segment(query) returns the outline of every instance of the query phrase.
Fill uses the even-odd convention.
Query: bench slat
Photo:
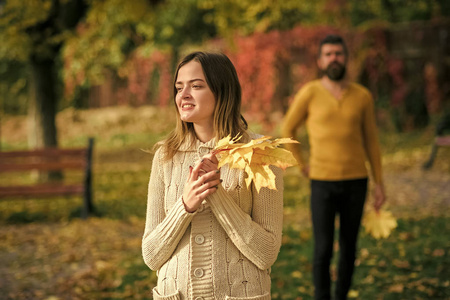
[[[8,198],[42,198],[58,196],[80,195],[83,196],[83,208],[81,212],[81,216],[84,220],[95,210],[92,201],[92,155],[94,142],[94,138],[89,138],[87,148],[64,149],[52,148],[48,148],[26,151],[16,151],[0,152],[0,173],[36,170],[45,171],[62,171],[68,169],[84,169],[84,178],[82,183],[78,185],[70,185],[62,183],[48,183],[35,185],[21,186],[0,186],[0,199],[8,200]]]
[[[84,191],[84,187],[81,185],[54,185],[44,184],[46,185],[22,186],[0,186],[0,199],[9,198],[20,197],[39,198],[52,196],[71,195],[81,195]]]
[[[2,172],[21,171],[34,170],[49,171],[54,170],[54,171],[58,170],[69,169],[84,169],[86,166],[86,162],[79,160],[72,160],[74,161],[58,162],[46,162],[24,163],[0,163],[0,173]]]
[[[437,136],[435,139],[435,144],[439,146],[450,146],[450,136]]]
[[[10,158],[31,157],[47,157],[70,156],[85,156],[88,150],[84,148],[74,149],[70,149],[48,148],[43,149],[31,150],[30,151],[24,150],[14,151],[0,152],[0,158]]]

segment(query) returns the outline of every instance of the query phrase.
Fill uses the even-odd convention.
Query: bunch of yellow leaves
[[[247,175],[245,180],[248,188],[253,180],[258,193],[262,187],[276,190],[275,181],[275,176],[273,172],[269,167],[271,165],[278,167],[284,170],[290,166],[298,164],[290,151],[279,147],[279,145],[289,143],[300,143],[290,138],[283,138],[272,140],[268,135],[251,141],[247,143],[237,143],[240,137],[231,138],[231,136],[227,136],[219,141],[213,151],[216,155],[219,161],[219,168],[228,163],[230,168],[243,169]]]
[[[364,217],[362,223],[365,228],[366,233],[371,234],[375,239],[383,238],[387,238],[390,234],[393,229],[397,227],[397,222],[390,211],[381,210],[377,212],[373,210],[367,212]]]

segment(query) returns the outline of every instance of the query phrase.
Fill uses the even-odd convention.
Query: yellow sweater
[[[306,123],[310,146],[310,178],[317,180],[327,180],[331,181],[357,179],[367,177],[366,158],[370,162],[372,174],[376,183],[382,183],[380,150],[378,143],[372,96],[366,88],[356,83],[350,83],[343,95],[341,100],[337,100],[329,91],[325,89],[319,80],[315,80],[306,84],[297,94],[285,117],[281,132],[284,137],[295,137],[297,128]],[[302,168],[304,161],[301,154],[301,147],[297,144],[287,144],[288,149],[292,151]]]
[[[270,300],[270,268],[276,259],[281,245],[283,214],[283,178],[281,169],[275,168],[277,190],[262,188],[258,194],[253,184],[247,189],[243,170],[231,169],[226,165],[221,168],[220,176],[223,181],[216,192],[206,198],[195,213],[186,212],[181,197],[189,172],[189,166],[193,166],[216,145],[214,139],[204,144],[197,139],[192,148],[188,141],[170,161],[164,161],[161,148],[155,153],[148,189],[148,199],[146,223],[142,244],[143,257],[146,264],[153,270],[157,270],[158,282],[153,291],[154,299],[176,300],[199,299],[209,300],[242,299]]]

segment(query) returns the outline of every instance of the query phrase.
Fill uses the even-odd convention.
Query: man
[[[365,166],[366,158],[370,162],[372,175],[375,182],[374,197],[374,207],[377,212],[385,201],[385,195],[382,180],[380,150],[378,144],[372,96],[369,91],[357,83],[349,82],[345,76],[348,57],[346,45],[340,36],[330,35],[320,42],[317,64],[323,76],[319,79],[309,82],[298,92],[285,118],[282,130],[283,137],[295,137],[297,128],[306,123],[310,145],[310,153],[309,166],[302,158],[300,146],[296,143],[287,145],[297,159],[303,174],[311,179],[311,205],[314,239],[313,279],[315,288],[315,299],[330,299],[330,262],[333,252],[335,214],[339,214],[340,227],[339,236],[339,250],[338,275],[335,292],[335,299],[346,299],[351,283],[354,265],[357,238],[366,197],[368,174]]]

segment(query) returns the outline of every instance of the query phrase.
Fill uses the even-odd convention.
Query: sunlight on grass
[[[75,299],[150,299],[151,289],[156,283],[156,274],[148,269],[143,262],[140,249],[145,220],[147,186],[151,167],[152,155],[140,149],[149,149],[173,127],[172,111],[150,107],[82,111],[65,110],[58,115],[60,144],[64,147],[84,146],[89,135],[96,138],[94,158],[94,202],[97,216],[85,221],[79,220],[82,197],[0,201],[0,290],[11,299],[61,299],[68,297]],[[387,239],[375,240],[361,230],[356,271],[352,288],[352,299],[443,299],[449,296],[450,261],[449,256],[450,244],[446,235],[450,228],[449,216],[450,149],[443,149],[438,154],[435,167],[425,173],[421,168],[429,153],[429,144],[432,138],[432,129],[419,132],[403,134],[381,133],[386,188],[388,193],[387,206],[398,219],[398,226]],[[272,270],[272,299],[312,299],[312,256],[313,238],[310,218],[309,183],[294,166],[285,172],[284,211],[284,227],[281,250]],[[25,125],[16,117],[7,117],[3,124],[2,149],[21,149],[26,143]],[[17,173],[16,177],[0,177],[3,183],[32,182],[29,177]],[[303,131],[298,138],[307,151],[306,135]],[[262,130],[260,125],[253,123],[250,127],[258,133]],[[336,276],[336,254],[332,266],[332,278]],[[277,128],[268,134],[276,137]],[[370,195],[366,205],[372,205]]]

